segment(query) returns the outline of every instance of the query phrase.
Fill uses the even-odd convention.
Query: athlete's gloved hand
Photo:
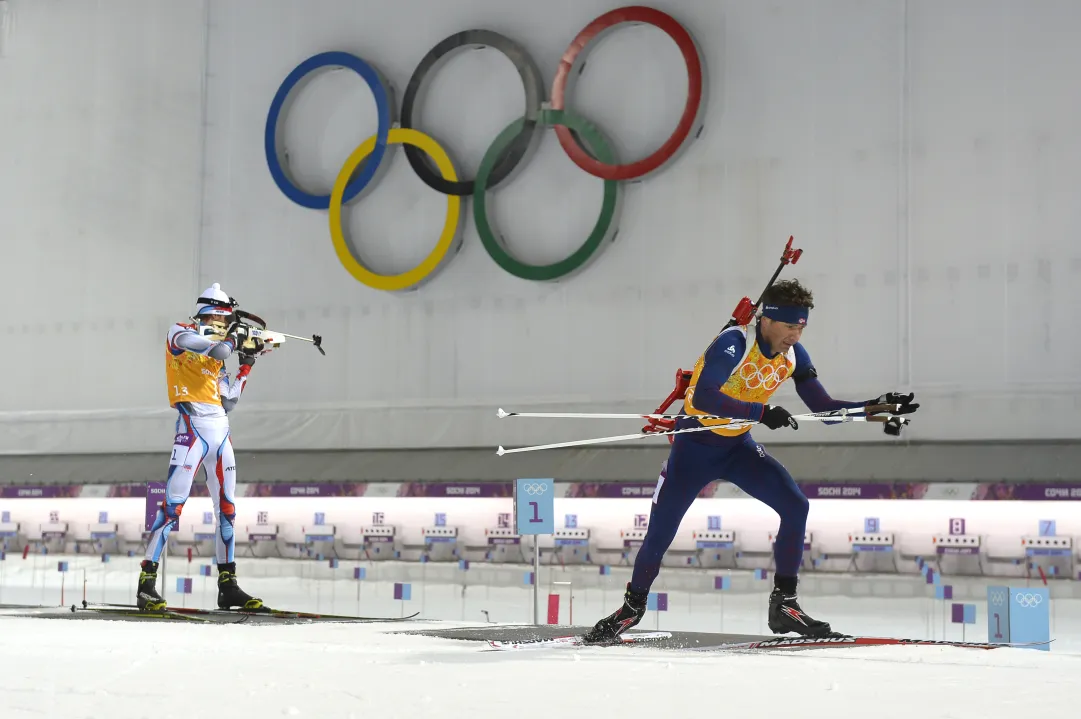
[[[238,321],[234,321],[229,327],[227,333],[227,338],[232,340],[237,348],[249,337],[249,326]]]
[[[921,406],[917,403],[913,403],[914,393],[905,394],[895,393],[886,393],[875,399],[869,400],[864,405],[875,405],[880,404],[901,405],[891,414],[907,414],[915,412]]]
[[[257,338],[252,340],[254,348],[250,349],[242,347],[239,352],[239,361],[240,365],[250,367],[254,365],[257,355],[262,352],[265,343],[260,339]]]
[[[785,426],[789,426],[798,430],[798,424],[794,417],[783,407],[771,405],[766,405],[760,422],[772,430],[775,430]]]

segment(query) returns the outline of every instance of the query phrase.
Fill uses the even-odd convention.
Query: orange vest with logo
[[[757,342],[757,334],[751,325],[726,330],[731,333],[740,332],[746,340],[748,348],[732,373],[720,390],[724,394],[737,400],[765,404],[785,380],[791,377],[796,365],[794,348],[783,354],[779,354],[770,359],[763,354]],[[711,414],[695,407],[693,401],[699,378],[705,363],[705,352],[695,362],[693,373],[684,400],[684,412],[691,417]],[[749,431],[752,425],[746,424],[740,428],[728,429],[724,425],[743,422],[743,420],[719,419],[698,419],[702,425],[715,427],[711,432],[724,436],[738,436]]]
[[[175,355],[172,350],[172,339],[177,333],[194,328],[190,325],[178,325],[173,326],[167,339],[165,352],[167,388],[170,406],[183,402],[194,402],[221,405],[218,387],[219,374],[224,366],[224,362],[208,356],[189,351],[183,351]]]

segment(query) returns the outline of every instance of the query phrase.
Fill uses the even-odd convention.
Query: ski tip
[[[503,446],[501,445],[497,448],[496,452],[497,456],[502,456],[505,454],[505,450]]]
[[[506,411],[501,408],[497,408],[497,417],[500,418],[504,418],[509,416],[509,415]]]

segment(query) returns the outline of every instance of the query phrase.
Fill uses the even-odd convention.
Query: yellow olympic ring
[[[377,290],[394,291],[414,289],[431,276],[447,260],[452,247],[460,244],[461,197],[447,194],[447,212],[444,227],[435,248],[421,263],[412,269],[398,275],[382,275],[367,268],[350,250],[342,225],[342,201],[348,182],[359,165],[375,149],[376,137],[373,135],[356,148],[343,165],[334,183],[329,202],[329,228],[335,251],[344,268],[358,281]],[[403,144],[415,146],[432,158],[445,181],[454,182],[458,177],[452,162],[444,149],[431,137],[415,129],[401,128],[389,130],[387,144]]]

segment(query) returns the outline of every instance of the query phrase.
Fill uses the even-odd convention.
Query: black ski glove
[[[789,426],[798,431],[798,424],[794,417],[783,407],[770,405],[766,405],[760,422],[772,430],[775,430],[785,426]]]
[[[227,332],[227,338],[233,341],[235,346],[238,348],[245,342],[249,335],[249,327],[246,325],[235,321],[229,328]]]
[[[250,367],[254,365],[256,357],[263,350],[264,344],[262,340],[258,339],[254,339],[253,342],[255,346],[254,348],[250,350],[242,348],[239,352],[239,363],[243,366],[245,365]]]
[[[891,414],[901,415],[915,412],[921,406],[917,403],[913,403],[914,393],[905,394],[895,393],[886,393],[875,399],[868,400],[864,405],[876,405],[880,404],[901,405]]]
[[[899,437],[903,426],[908,423],[908,420],[895,416],[889,418],[883,426],[883,430],[885,434],[896,437]]]

